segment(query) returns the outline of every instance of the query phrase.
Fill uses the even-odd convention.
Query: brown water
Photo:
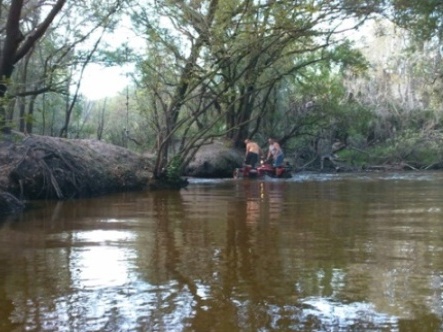
[[[248,181],[244,180],[192,181],[188,188],[179,192],[172,191],[131,193],[86,200],[39,204],[18,218],[7,220],[0,225],[0,331],[443,331],[443,173],[406,173],[402,174],[342,175],[297,175],[290,180]]]

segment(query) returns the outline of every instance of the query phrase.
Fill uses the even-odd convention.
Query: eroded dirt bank
[[[64,199],[93,196],[128,190],[141,190],[148,186],[150,175],[150,162],[149,158],[120,147],[93,140],[66,139],[35,135],[25,136],[16,134],[0,139],[0,212],[7,213],[22,208],[21,200],[48,199]]]

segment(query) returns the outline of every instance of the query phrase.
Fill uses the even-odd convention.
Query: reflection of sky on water
[[[349,303],[337,302],[327,298],[317,297],[311,297],[301,301],[304,307],[303,314],[304,317],[316,317],[316,318],[322,326],[326,327],[331,331],[339,331],[352,328],[353,325],[360,326],[361,322],[366,322],[368,328],[376,326],[378,330],[384,326],[391,328],[390,331],[398,324],[398,318],[384,313],[377,312],[374,305],[369,303],[359,302]]]
[[[73,276],[74,287],[81,288],[97,288],[122,285],[127,282],[130,274],[128,270],[130,262],[135,258],[136,252],[132,249],[119,246],[110,246],[111,243],[123,243],[131,239],[134,235],[129,232],[94,230],[96,231],[82,232],[74,234],[75,242],[92,244],[93,245],[73,247],[70,257],[71,264],[70,269]]]
[[[283,179],[279,178],[265,177],[259,179],[259,181],[270,182],[320,182],[343,181],[351,180],[352,181],[366,182],[381,181],[418,181],[435,182],[436,177],[443,177],[443,174],[436,172],[368,172],[360,171],[362,172],[348,173],[329,173],[307,172],[294,173],[292,177]],[[189,185],[212,185],[234,183],[244,181],[243,179],[214,179],[188,178]]]
[[[128,280],[128,275],[126,259],[126,254],[121,248],[114,248],[97,246],[92,248],[78,248],[74,250],[71,256],[72,261],[71,268],[74,284],[73,286],[77,288],[99,288],[117,286],[125,284]]]
[[[135,234],[127,231],[103,230],[77,232],[73,234],[73,245],[71,249],[69,271],[70,269],[72,293],[54,300],[54,309],[46,308],[44,315],[45,324],[57,325],[57,331],[67,330],[76,326],[81,330],[94,331],[103,331],[137,330],[141,328],[146,331],[153,330],[183,330],[186,319],[191,316],[194,309],[195,298],[187,288],[173,280],[164,284],[154,285],[141,278],[138,272],[136,264],[137,253],[134,246]],[[198,295],[204,298],[209,289],[204,284],[198,287]]]
[[[405,172],[394,173],[386,172],[367,172],[345,173],[330,173],[302,172],[300,173],[295,173],[292,178],[284,180],[286,181],[299,182],[322,182],[341,181],[345,180],[370,182],[377,181],[431,181],[435,181],[435,175],[437,174],[431,172],[427,173]],[[443,175],[437,173],[438,177]]]

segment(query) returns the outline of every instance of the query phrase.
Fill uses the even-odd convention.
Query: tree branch
[[[17,63],[20,59],[24,57],[34,45],[37,40],[41,38],[48,28],[53,21],[56,15],[59,13],[66,2],[66,0],[58,0],[53,7],[44,21],[40,24],[32,31],[26,36],[22,44],[18,49],[15,55],[14,59],[14,63]],[[23,2],[23,0],[15,0],[18,1]]]

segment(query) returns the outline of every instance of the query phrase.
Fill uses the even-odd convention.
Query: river
[[[31,209],[16,217],[0,222],[0,331],[312,331],[443,331],[443,173],[406,173],[338,174],[296,174],[288,180],[191,180],[188,188],[178,191],[134,192],[89,199],[58,202],[36,202]]]

